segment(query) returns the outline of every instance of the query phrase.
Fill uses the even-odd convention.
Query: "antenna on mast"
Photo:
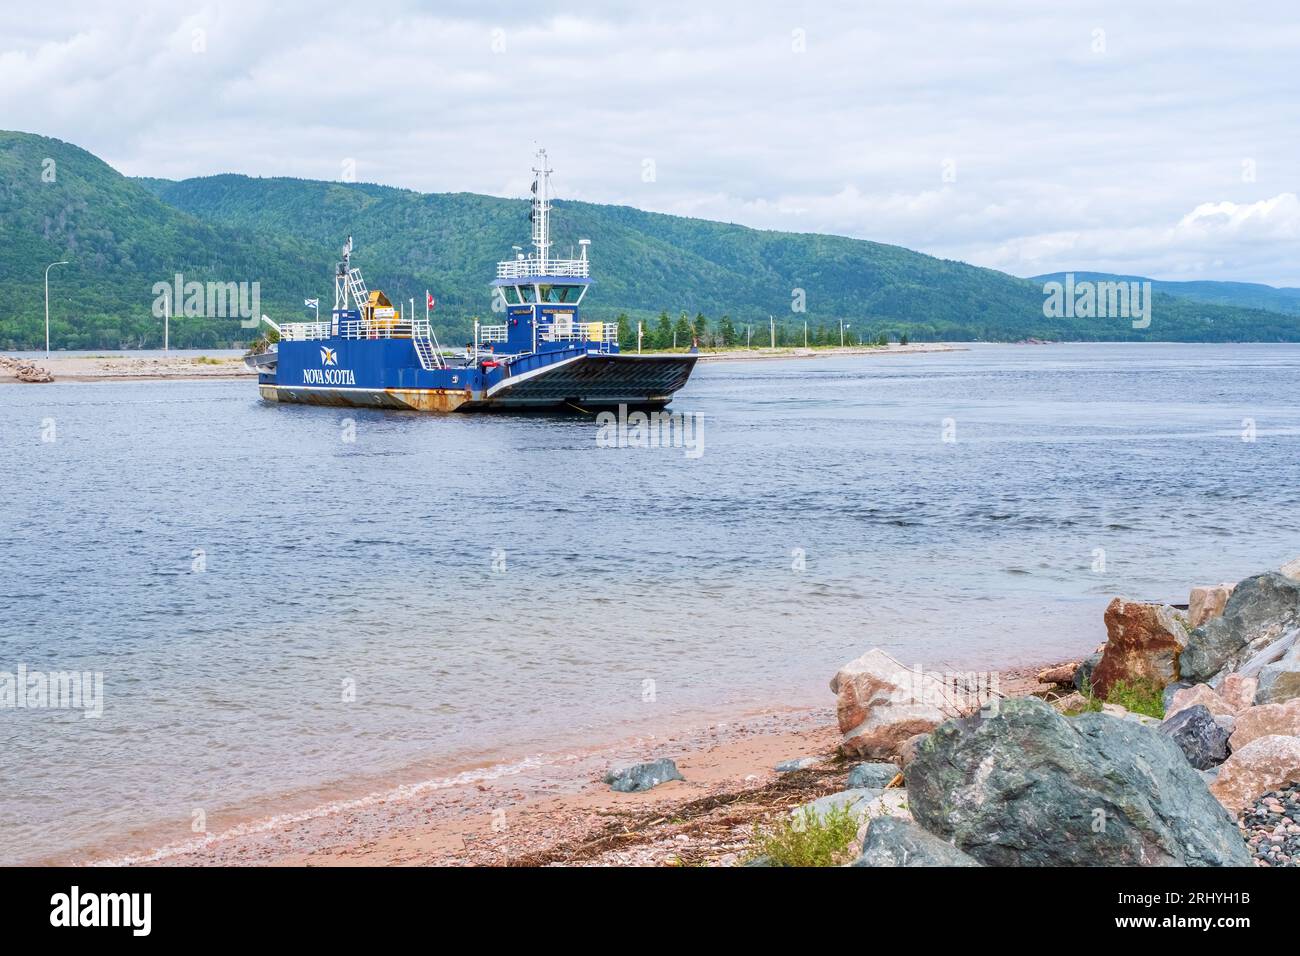
[[[549,214],[551,207],[549,201],[549,177],[552,170],[547,164],[547,157],[545,148],[540,148],[537,153],[537,166],[533,168],[535,179],[532,188],[534,194],[532,212],[530,216],[532,223],[532,240],[544,275],[549,255],[550,240],[549,235]]]

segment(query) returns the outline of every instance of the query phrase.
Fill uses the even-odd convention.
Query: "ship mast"
[[[532,188],[533,194],[533,208],[530,217],[532,221],[532,240],[541,269],[540,274],[547,274],[550,242],[549,233],[549,214],[551,207],[549,200],[549,177],[552,170],[547,164],[546,149],[538,149],[537,158],[538,166],[533,168],[535,178]]]

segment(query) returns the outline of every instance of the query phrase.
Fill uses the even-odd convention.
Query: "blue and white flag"
[[[304,306],[309,307],[317,308],[319,305],[319,298],[310,298],[304,300]]]

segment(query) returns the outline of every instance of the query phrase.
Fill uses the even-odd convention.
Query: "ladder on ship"
[[[369,294],[360,270],[356,268],[351,268],[347,275],[348,284],[355,308],[362,314],[361,318],[366,318],[364,311],[368,304]]]
[[[411,338],[421,365],[426,370],[443,369],[445,365],[441,354],[441,350],[428,318],[420,319],[413,318],[411,324]]]

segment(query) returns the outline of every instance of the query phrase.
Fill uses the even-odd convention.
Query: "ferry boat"
[[[442,349],[428,316],[402,315],[382,292],[368,290],[360,270],[352,265],[353,240],[349,236],[336,270],[334,305],[329,322],[268,323],[279,332],[279,343],[266,353],[249,356],[246,363],[259,373],[260,396],[268,401],[438,411],[569,408],[581,410],[622,405],[645,408],[664,407],[689,378],[698,354],[650,355],[620,352],[616,324],[581,320],[580,307],[591,286],[587,239],[580,240],[580,258],[558,259],[550,257],[550,173],[544,149],[539,151],[532,191],[532,251],[498,263],[492,286],[495,312],[504,310],[504,324],[475,326],[473,340],[462,352]]]

